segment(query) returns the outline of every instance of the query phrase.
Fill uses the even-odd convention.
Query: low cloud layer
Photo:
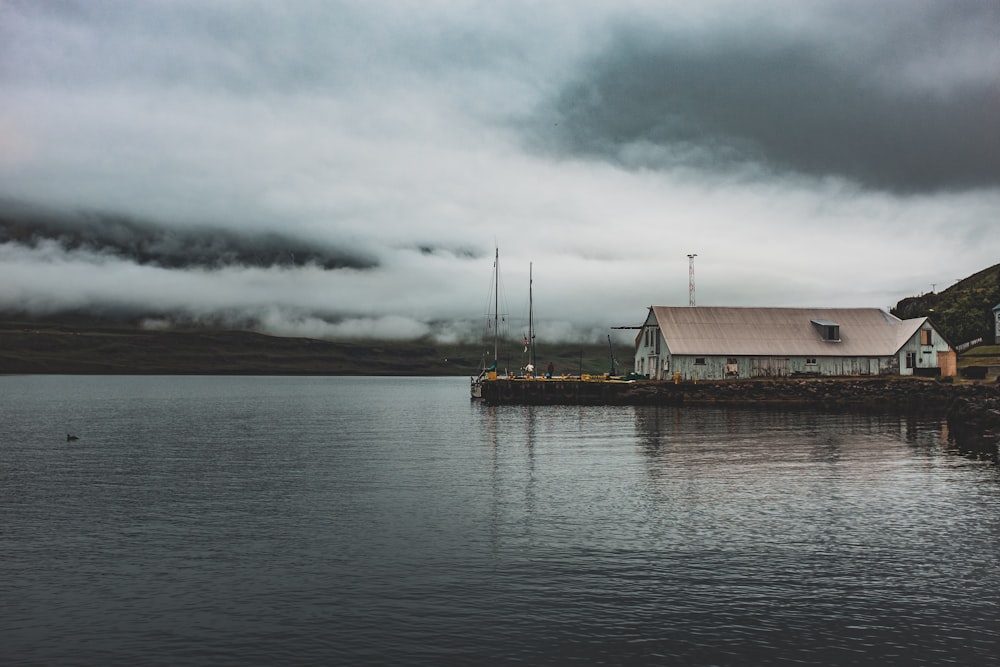
[[[339,249],[273,232],[246,232],[202,226],[179,227],[132,219],[116,214],[45,212],[23,208],[8,201],[0,212],[0,243],[9,243],[35,249],[47,243],[57,245],[68,252],[80,251],[117,258],[137,264],[172,269],[218,269],[234,266],[264,268],[277,267],[284,268],[314,265],[325,270],[374,268],[378,264],[372,257],[345,249]]]
[[[530,266],[539,337],[601,340],[612,326],[637,324],[648,305],[688,303],[688,254],[697,253],[697,303],[704,305],[891,306],[901,298],[937,289],[1000,261],[993,230],[1000,199],[1000,11],[994,3],[915,0],[748,3],[572,0],[538,3],[297,2],[293,3],[93,0],[79,3],[0,2],[0,309],[42,313],[66,310],[129,314],[159,328],[181,322],[227,323],[287,335],[457,338],[475,335],[485,314],[494,248],[500,246],[507,316],[517,336],[527,321]]]

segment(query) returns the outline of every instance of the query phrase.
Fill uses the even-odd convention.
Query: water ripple
[[[0,442],[0,663],[61,665],[482,664],[997,664],[999,652],[1000,478],[996,466],[951,456],[941,422],[888,416],[767,411],[617,407],[488,407],[467,403],[463,381],[443,378],[84,378],[5,377]],[[80,431],[82,440],[66,444],[64,430]]]

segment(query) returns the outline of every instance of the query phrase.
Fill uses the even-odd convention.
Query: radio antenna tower
[[[696,305],[695,294],[695,280],[694,259],[698,254],[688,254],[687,256],[689,260],[689,306],[693,307]]]

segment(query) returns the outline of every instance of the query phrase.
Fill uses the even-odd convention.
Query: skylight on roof
[[[822,336],[823,340],[833,342],[840,342],[840,326],[838,323],[827,320],[810,320],[816,326]]]

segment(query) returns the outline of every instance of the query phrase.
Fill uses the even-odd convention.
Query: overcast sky
[[[647,306],[688,304],[688,254],[695,253],[697,305],[891,307],[900,299],[947,286],[1000,260],[1000,4],[994,0],[783,2],[624,0],[548,0],[543,2],[152,0],[0,0],[0,307],[46,312],[71,308],[147,313],[158,326],[180,317],[249,324],[273,333],[304,335],[454,336],[477,329],[487,307],[494,247],[499,245],[506,306],[515,331],[527,316],[529,263],[539,338],[603,338],[611,326],[640,324]]]

